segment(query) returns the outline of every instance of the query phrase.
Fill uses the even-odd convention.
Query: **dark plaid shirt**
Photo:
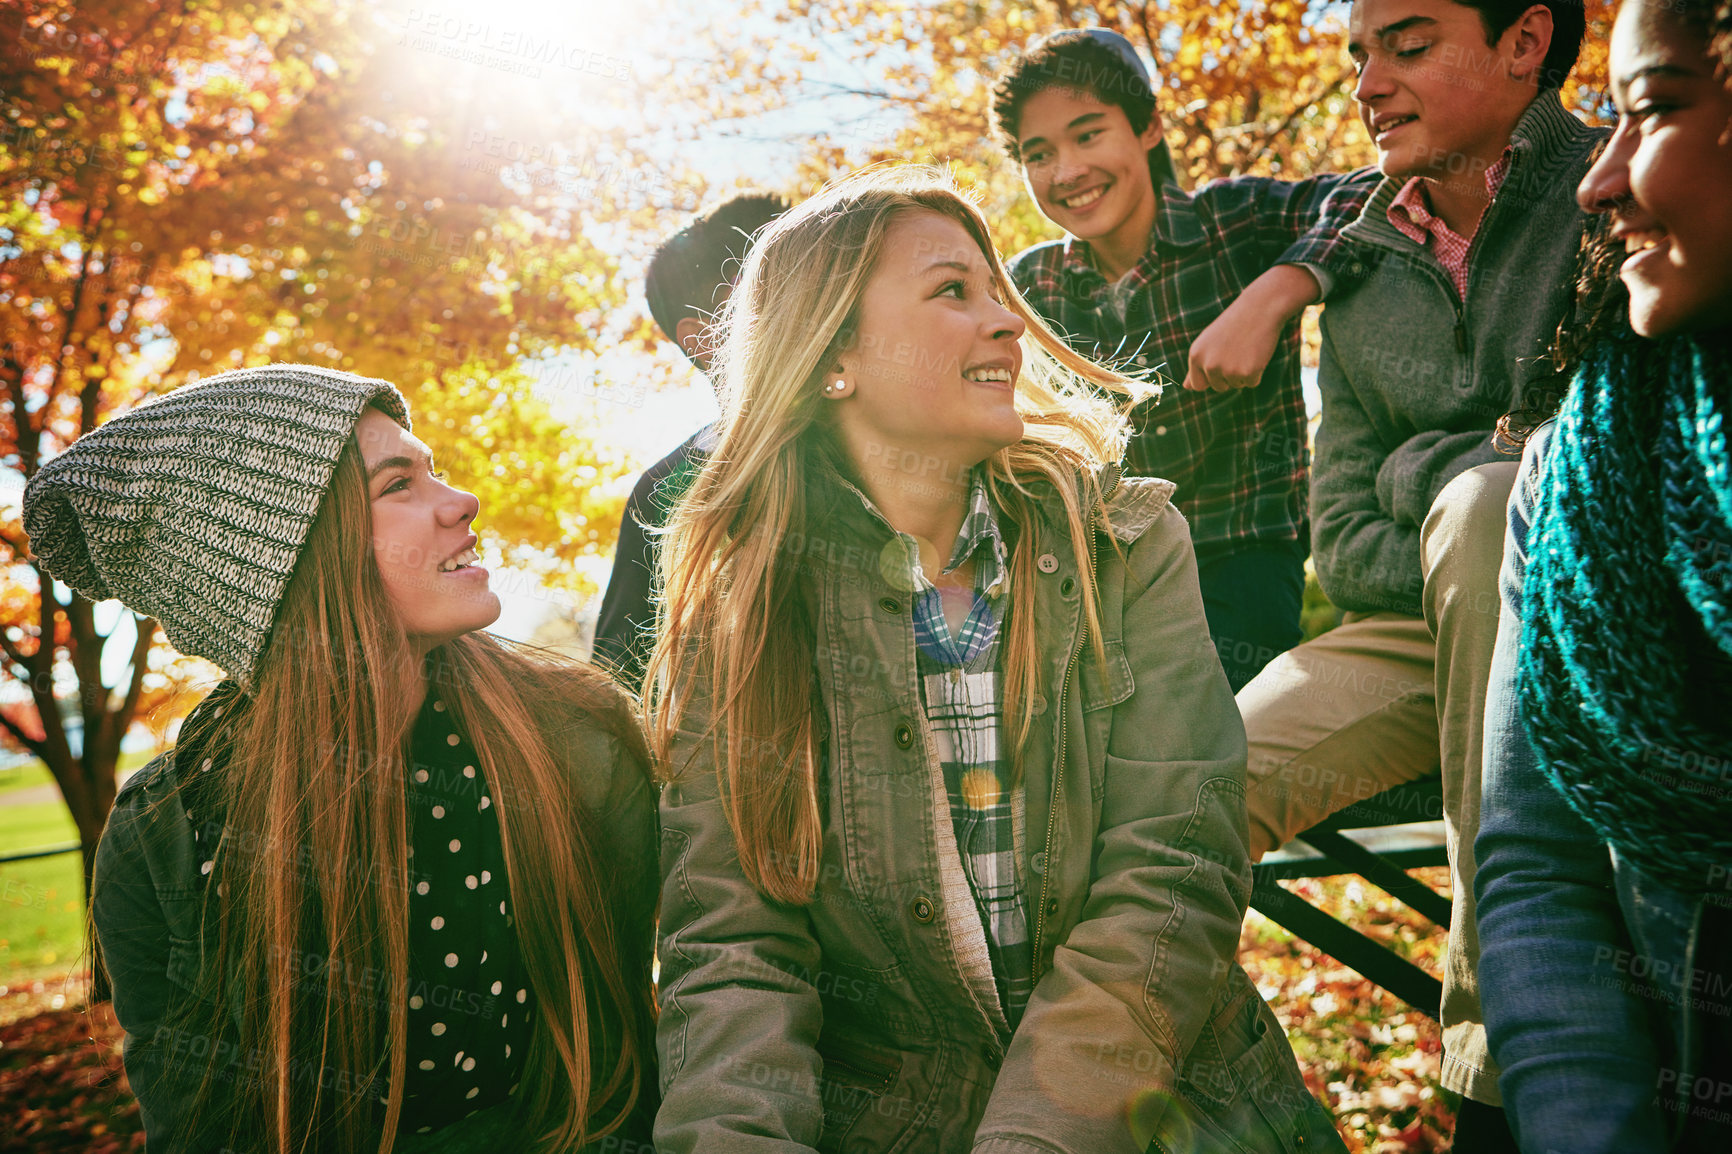
[[[1217,181],[1191,196],[1173,183],[1163,184],[1149,251],[1116,287],[1094,268],[1087,243],[1074,238],[1038,245],[1017,256],[1010,266],[1013,279],[1030,304],[1079,352],[1129,375],[1147,378],[1158,372],[1168,383],[1162,396],[1137,408],[1125,471],[1172,480],[1197,547],[1299,539],[1306,520],[1307,426],[1300,381],[1299,325],[1289,323],[1257,387],[1199,394],[1182,389],[1191,344],[1255,278],[1279,262],[1323,269],[1323,280],[1361,274],[1338,239],[1338,229],[1354,220],[1381,176],[1372,168],[1342,176],[1324,176],[1294,183],[1255,177]]]

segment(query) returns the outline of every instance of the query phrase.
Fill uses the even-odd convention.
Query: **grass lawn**
[[[14,985],[47,974],[56,974],[82,968],[85,918],[81,860],[76,852],[36,860],[0,863],[0,986]],[[77,831],[68,811],[57,795],[50,800],[12,803],[7,796],[53,783],[47,768],[35,763],[0,771],[0,855],[77,840]],[[128,754],[122,756],[122,773],[138,768],[148,760],[148,754]]]
[[[0,983],[7,984],[42,973],[77,968],[76,961],[84,943],[84,910],[80,855],[74,853],[33,860],[0,864]],[[57,801],[16,805],[0,804],[0,854],[74,840],[78,834],[64,803]]]
[[[0,799],[10,792],[53,783],[53,777],[41,762],[31,762],[27,764],[0,769]]]

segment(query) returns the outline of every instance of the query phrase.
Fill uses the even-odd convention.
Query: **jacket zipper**
[[[1465,321],[1465,289],[1462,294],[1451,293],[1456,322],[1454,331],[1455,343],[1459,354],[1466,356],[1470,353],[1470,343]],[[1488,202],[1476,227],[1476,231],[1465,259],[1470,276],[1480,239],[1485,233],[1491,213],[1497,202],[1498,197],[1495,193]],[[1505,175],[1506,182],[1509,174]]]
[[[1465,295],[1454,293],[1454,286],[1440,269],[1431,269],[1451,301],[1455,317],[1454,340],[1458,353],[1466,356],[1470,351],[1470,342],[1465,320]],[[1500,198],[1502,189],[1513,175],[1520,153],[1512,156],[1510,166],[1498,191],[1490,197],[1478,223],[1466,257],[1468,267],[1472,269],[1472,262],[1492,213]],[[1401,246],[1391,245],[1374,236],[1366,239],[1365,243],[1398,250]]]
[[[1060,717],[1049,809],[1048,827],[1042,852],[1045,858],[1040,901],[1036,911],[1035,931],[1033,941],[1033,982],[1040,979],[1041,956],[1054,861],[1052,850],[1067,752],[1068,710],[1065,706],[1065,692],[1088,638],[1088,624],[1085,618],[1080,624],[1077,641],[1060,683],[1055,701]],[[1091,573],[1097,569],[1095,526],[1091,523],[1089,533]]]
[[[1512,154],[1509,167],[1497,192],[1491,195],[1476,226],[1475,234],[1469,245],[1465,260],[1471,276],[1473,261],[1501,195],[1502,188],[1506,187],[1515,170],[1520,154]],[[1470,344],[1465,321],[1465,290],[1454,302],[1456,320],[1455,343],[1459,354],[1468,355],[1470,351]]]

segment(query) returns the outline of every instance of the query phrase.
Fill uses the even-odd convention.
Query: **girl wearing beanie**
[[[1083,360],[1038,321],[1008,282],[980,214],[940,171],[906,168],[865,172],[834,185],[767,227],[723,316],[721,443],[674,514],[663,564],[663,627],[649,666],[649,721],[663,787],[659,1151],[1078,1151],[1343,1149],[1326,1115],[1306,1091],[1283,1032],[1233,957],[1249,891],[1243,726],[1208,635],[1187,531],[1167,481],[1118,478],[1133,383]]]
[[[230,675],[185,720],[177,747],[126,782],[96,856],[91,908],[151,1152],[571,1150],[645,1137],[652,1106],[650,981],[655,831],[645,748],[623,698],[597,673],[517,650],[483,632],[501,610],[474,553],[476,500],[440,479],[397,391],[385,382],[299,365],[225,372],[109,420],[40,470],[26,494],[25,521],[36,554],[54,577],[93,599],[116,598],[157,621],[180,651],[210,658]]]
[[[1732,458],[1725,439],[1732,406],[1732,100],[1725,83],[1732,5],[1696,0],[1626,0],[1613,31],[1610,60],[1620,127],[1578,191],[1583,207],[1604,215],[1623,306],[1604,324],[1608,281],[1588,280],[1581,303],[1589,337],[1557,418],[1531,435],[1510,507],[1500,628],[1487,707],[1484,809],[1475,849],[1482,978],[1487,1027],[1512,1128],[1523,1150],[1631,1154],[1732,1150],[1732,625]]]

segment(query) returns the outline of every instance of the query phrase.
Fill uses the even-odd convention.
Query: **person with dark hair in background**
[[[1483,813],[1476,849],[1484,1015],[1512,1128],[1527,1154],[1563,1149],[1575,1154],[1719,1154],[1732,1148],[1732,722],[1732,459],[1724,436],[1732,389],[1732,13],[1726,0],[1626,0],[1613,27],[1610,64],[1619,128],[1577,192],[1583,208],[1603,216],[1602,241],[1589,251],[1575,318],[1560,334],[1556,357],[1573,376],[1557,418],[1531,431],[1508,511],[1500,622],[1487,699]],[[1520,413],[1526,431],[1541,412]]]
[[[790,207],[778,194],[739,194],[699,215],[662,243],[652,258],[646,276],[645,293],[653,318],[665,337],[675,342],[699,371],[709,374],[712,353],[711,325],[732,291],[754,234]],[[656,616],[652,596],[659,546],[653,532],[695,476],[714,440],[713,427],[704,427],[639,476],[624,510],[612,572],[597,619],[593,657],[635,693],[641,682],[645,660],[653,643]]]
[[[1558,91],[1577,57],[1586,22],[1578,0],[1532,3],[1503,0],[1354,0],[1348,49],[1359,74],[1354,94],[1386,178],[1341,238],[1371,272],[1331,298],[1322,318],[1321,417],[1311,478],[1314,563],[1321,588],[1346,614],[1339,627],[1280,656],[1238,694],[1250,745],[1247,800],[1254,857],[1260,857],[1339,809],[1405,781],[1440,773],[1453,907],[1441,1005],[1444,1087],[1462,1095],[1455,1148],[1476,1153],[1513,1149],[1480,1013],[1473,894],[1486,688],[1498,620],[1496,586],[1504,508],[1517,467],[1492,442],[1498,418],[1516,406],[1568,306],[1572,271],[1586,220],[1573,194],[1604,131],[1587,127],[1564,107]]]
[[[1030,47],[995,82],[991,113],[997,140],[1017,163],[1042,214],[1071,234],[1064,240],[1035,245],[1011,261],[1012,276],[1027,300],[1078,352],[1146,380],[1159,372],[1185,384],[1138,408],[1126,464],[1129,474],[1169,478],[1192,532],[1211,638],[1235,692],[1276,655],[1300,641],[1305,558],[1307,427],[1300,377],[1299,315],[1333,284],[1337,229],[1354,218],[1375,183],[1375,169],[1294,182],[1248,176],[1212,182],[1193,196],[1178,184],[1149,73],[1129,41],[1108,29],[1060,31]]]

